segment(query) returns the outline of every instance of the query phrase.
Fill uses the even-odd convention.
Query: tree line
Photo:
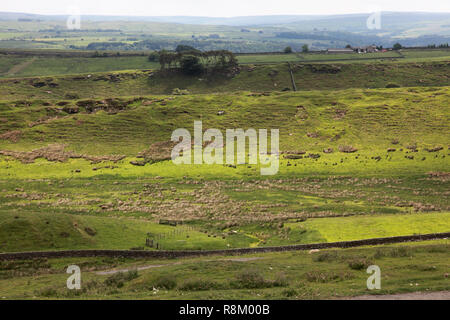
[[[162,51],[152,53],[149,57],[149,61],[155,62],[159,62],[162,71],[169,70],[178,70],[187,75],[199,75],[210,72],[228,72],[239,65],[235,56],[231,51],[223,50],[201,51],[186,45],[178,45],[175,51],[160,50]]]

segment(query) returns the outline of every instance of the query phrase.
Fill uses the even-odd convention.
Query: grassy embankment
[[[274,253],[236,257],[213,257],[182,259],[176,262],[169,260],[133,260],[98,258],[56,259],[19,262],[2,262],[0,276],[0,296],[7,299],[204,299],[331,299],[368,294],[379,294],[440,291],[449,289],[448,268],[448,241],[444,241],[380,247],[322,251],[318,253],[298,252]],[[82,270],[82,290],[72,292],[66,288],[67,275],[65,271],[68,265],[78,264]],[[366,269],[369,264],[375,264],[381,267],[382,290],[369,291],[366,286],[367,275]],[[125,271],[117,274],[98,274],[99,270],[108,270],[112,269]]]

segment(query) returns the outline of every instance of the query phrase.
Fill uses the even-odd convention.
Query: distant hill
[[[152,22],[159,22],[185,24],[210,25],[244,26],[259,25],[283,24],[322,19],[329,17],[325,15],[281,15],[259,16],[248,16],[232,17],[228,18],[224,17],[211,17],[189,16],[118,16],[96,15],[84,15],[84,18],[91,21],[129,21]],[[52,20],[63,20],[67,18],[67,15],[42,15],[23,13],[0,12],[0,20],[9,20],[26,19],[43,20],[47,21]]]
[[[283,15],[226,17],[164,16],[116,16],[82,15],[82,30],[68,30],[66,26],[67,15],[42,15],[19,13],[0,12],[0,33],[5,33],[4,40],[0,40],[0,48],[24,48],[83,49],[95,47],[95,50],[149,50],[172,49],[179,44],[189,45],[201,50],[217,50],[224,49],[236,52],[264,52],[281,51],[288,46],[299,52],[305,43],[310,49],[315,50],[351,45],[356,46],[375,44],[389,47],[398,42],[406,46],[424,46],[450,43],[450,13],[400,12],[381,12],[381,30],[371,30],[366,26],[370,13],[338,15]],[[22,36],[25,31],[27,37]],[[77,39],[78,34],[82,40]]]
[[[213,25],[244,26],[281,25],[289,24],[294,27],[326,27],[332,30],[338,30],[343,27],[346,28],[356,25],[363,25],[364,29],[367,17],[372,13],[361,13],[359,14],[325,15],[278,15],[256,16],[218,17],[184,16],[117,16],[95,15],[84,15],[85,19],[92,21],[147,21],[186,24]],[[450,13],[404,12],[381,12],[383,17],[386,29],[393,28],[400,29],[421,27],[438,22],[446,22],[450,25]],[[65,19],[68,15],[42,15],[23,13],[0,12],[0,20],[15,20],[24,18],[46,20],[58,20]]]
[[[308,21],[304,20],[300,20],[285,24],[287,27],[299,30],[310,30],[317,29],[321,30],[325,29],[335,31],[361,32],[366,33],[370,32],[374,33],[381,32],[384,34],[395,35],[414,36],[435,34],[442,35],[450,35],[450,13],[440,13],[402,12],[381,12],[381,30],[371,31],[367,29],[367,19],[370,14],[340,15],[323,17]]]
[[[138,22],[154,22],[184,24],[196,25],[225,26],[249,26],[282,27],[302,31],[317,30],[359,32],[373,32],[367,29],[366,22],[371,13],[363,13],[359,14],[329,15],[282,15],[223,17],[170,16],[114,16],[92,15],[83,15],[83,19],[94,22],[129,21]],[[450,13],[403,12],[382,12],[381,15],[382,30],[383,34],[415,36],[435,34],[442,35],[450,35]],[[16,21],[20,19],[26,19],[46,21],[58,21],[67,19],[67,15],[41,15],[21,13],[0,12],[0,21]],[[375,32],[381,32],[377,29]]]

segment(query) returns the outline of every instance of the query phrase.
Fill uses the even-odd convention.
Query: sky
[[[329,0],[220,0],[127,0],[49,0],[0,0],[0,12],[18,12],[44,14],[71,14],[74,6],[83,14],[110,15],[153,16],[196,16],[225,17],[259,15],[330,14],[361,13],[380,11],[403,11],[450,12],[450,0],[444,0]]]

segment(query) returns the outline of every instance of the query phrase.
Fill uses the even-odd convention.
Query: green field
[[[188,241],[178,238],[161,240],[161,244],[168,249],[185,248],[218,248],[275,245],[344,240],[423,233],[444,232],[449,229],[447,213],[450,207],[445,193],[448,187],[448,135],[440,133],[448,131],[448,87],[434,88],[355,90],[334,91],[324,95],[324,91],[296,93],[275,93],[265,96],[251,95],[247,93],[151,97],[116,100],[125,103],[120,110],[88,111],[84,100],[74,100],[64,105],[66,112],[58,107],[46,106],[38,99],[26,105],[3,103],[0,117],[6,125],[2,132],[0,170],[3,193],[0,207],[3,212],[10,212],[6,233],[22,221],[15,216],[25,212],[22,233],[31,225],[42,224],[48,215],[71,213],[89,220],[91,216],[147,219],[139,229],[133,229],[133,237],[121,242],[120,248],[141,247],[145,240],[145,230],[151,230],[159,219],[182,219],[198,232],[209,233],[198,243],[194,234]],[[280,129],[280,150],[285,153],[280,158],[279,174],[266,180],[260,177],[260,165],[239,165],[234,168],[221,165],[192,165],[176,166],[168,160],[138,167],[132,163],[140,160],[137,156],[151,144],[170,140],[171,131],[186,126],[189,130],[201,114],[204,127],[224,129],[231,127]],[[58,243],[61,231],[57,227],[43,243],[33,240],[39,233],[26,240],[37,245],[32,247],[16,240],[4,248],[9,251],[22,247],[50,249],[54,238],[56,248],[117,248],[117,242],[99,238],[85,239],[73,229],[74,239],[64,238]],[[341,146],[352,146],[356,151],[352,153],[340,152]],[[314,218],[298,225],[290,220],[299,218]],[[37,211],[44,215],[35,222],[28,221]],[[93,229],[104,222],[94,219],[89,222]],[[387,217],[367,218],[363,215],[380,214]],[[352,216],[343,218],[316,219],[328,216]],[[224,106],[228,106],[224,115],[216,115]],[[278,221],[288,221],[283,227],[277,227]],[[297,158],[288,157],[297,153],[305,154]],[[331,234],[344,224],[342,232]],[[368,221],[368,229],[361,228]],[[409,216],[413,211],[420,214]]]
[[[205,94],[181,96],[161,96],[125,97],[106,101],[107,96],[100,97],[100,91],[94,100],[21,100],[3,101],[0,105],[0,118],[2,122],[0,146],[2,150],[30,151],[53,144],[63,144],[76,153],[95,155],[122,155],[134,157],[154,143],[169,140],[174,129],[181,128],[192,129],[195,120],[202,119],[204,127],[217,128],[223,131],[228,128],[280,128],[280,151],[321,152],[322,158],[298,160],[299,166],[285,169],[302,172],[304,162],[313,167],[316,172],[330,173],[337,170],[344,172],[351,170],[376,173],[376,167],[392,168],[424,166],[427,170],[436,166],[449,164],[444,151],[427,153],[426,148],[444,147],[448,144],[449,96],[449,87],[415,88],[366,90],[362,89],[352,89],[336,91],[277,92],[263,95],[246,92],[230,94]],[[340,162],[344,154],[338,152],[339,146],[351,145],[360,152],[358,160],[354,155],[345,155],[348,161]],[[413,159],[404,159],[410,145],[416,145],[418,152]],[[26,174],[26,170],[12,170],[11,174]],[[324,148],[332,148],[335,152],[323,155]],[[381,156],[383,161],[373,161],[372,156]],[[356,168],[354,163],[362,163],[366,167]],[[88,143],[95,137],[96,145]],[[7,137],[14,131],[17,137]],[[390,148],[395,148],[396,152],[386,152]],[[224,115],[216,114],[221,110],[225,111]],[[336,160],[340,165],[331,166]],[[331,167],[323,166],[328,161]]]
[[[323,251],[312,254],[304,252],[270,253],[238,257],[214,257],[173,260],[133,260],[101,258],[58,259],[12,262],[0,262],[0,295],[5,299],[184,299],[190,300],[204,299],[284,299],[336,299],[375,293],[366,288],[367,275],[365,265],[378,264],[382,271],[382,289],[374,294],[406,293],[420,291],[426,292],[448,290],[449,280],[445,275],[448,270],[448,240],[439,241],[403,246],[386,246],[375,248],[365,248]],[[78,264],[82,271],[82,290],[67,290],[66,285],[67,275],[65,271],[68,265]],[[112,271],[122,271],[122,273],[107,273]],[[107,274],[98,274],[103,270]]]
[[[28,58],[20,58],[7,56],[5,57],[0,57],[0,76],[18,78],[16,77],[43,76],[48,76],[70,74],[76,74],[104,72],[119,70],[142,69],[151,69],[158,68],[160,64],[148,62],[147,56],[128,57],[88,58],[69,58],[46,57]],[[6,69],[7,65],[11,69]]]
[[[159,63],[148,61],[147,54],[131,56],[129,52],[105,52],[109,57],[94,57],[95,51],[66,51],[36,50],[24,51],[26,55],[17,50],[4,50],[0,57],[0,78],[10,78],[40,76],[50,76],[104,72],[143,69],[159,69]],[[286,62],[297,63],[309,63],[316,62],[332,64],[353,64],[358,63],[369,64],[419,63],[447,61],[450,57],[450,49],[419,50],[405,49],[398,52],[394,51],[382,53],[354,54],[301,53],[285,54],[246,54],[237,56],[239,63],[244,65],[277,64]]]
[[[35,213],[23,212],[19,215],[12,210],[4,210],[2,214],[2,222],[0,226],[0,233],[2,245],[0,251],[7,252],[54,250],[101,249],[108,249],[112,248],[126,250],[136,248],[144,249],[147,238],[164,237],[157,240],[160,245],[157,249],[171,250],[227,249],[229,244],[235,247],[244,247],[253,239],[243,236],[238,236],[227,239],[209,237],[204,233],[183,227],[171,227],[139,219],[98,217],[92,216],[80,216],[62,213],[56,215],[51,212],[47,213]],[[150,250],[156,250],[156,248],[146,248]]]
[[[98,58],[83,56],[86,52],[47,52],[47,56],[33,56],[29,51],[0,57],[0,198],[0,252],[43,251],[86,249],[160,250],[198,250],[264,247],[450,232],[449,176],[450,62],[445,50],[421,51],[405,50],[393,61],[385,56],[349,55],[347,61],[333,62],[324,55],[242,55],[240,68],[230,75],[186,76],[176,72],[162,72],[144,56],[113,56]],[[236,257],[142,260],[95,258],[38,259],[33,261],[0,262],[0,297],[12,298],[193,299],[302,299],[339,298],[366,294],[367,265],[378,264],[383,270],[383,290],[374,294],[448,290],[448,240],[315,252],[265,253]],[[229,128],[279,129],[279,170],[275,176],[261,176],[262,163],[233,165],[175,165],[170,159],[172,131],[186,127],[192,134],[194,121],[202,120],[203,129],[216,128],[224,133]],[[74,293],[65,290],[65,269],[71,263],[83,268],[83,290]],[[133,270],[140,267],[144,269],[124,274],[95,274],[100,270]],[[293,92],[287,61],[291,61],[297,92]],[[178,222],[176,226],[160,224],[166,220]],[[325,58],[319,63],[312,62],[318,56]]]
[[[214,225],[207,225],[198,222],[172,227],[149,221],[149,214],[124,212],[120,209],[108,212],[109,217],[101,212],[95,213],[94,200],[78,200],[78,210],[70,210],[69,202],[74,206],[74,202],[65,197],[64,201],[46,201],[37,205],[28,205],[20,211],[11,208],[11,203],[2,202],[0,211],[2,218],[0,229],[1,252],[40,251],[91,249],[127,249],[156,250],[156,244],[152,247],[146,246],[146,239],[151,239],[158,243],[158,250],[208,250],[313,243],[345,241],[406,235],[446,232],[450,229],[449,213],[422,213],[373,215],[337,218],[311,218],[304,222],[287,222],[281,227],[272,222],[257,223],[253,222],[244,222],[228,229],[224,221]],[[82,211],[86,204],[91,204],[89,213]],[[13,205],[24,207],[24,202],[16,201]],[[131,218],[132,214],[138,217]]]
[[[218,93],[227,94],[244,91],[263,92],[271,92],[292,91],[292,85],[288,67],[285,63],[275,65],[242,66],[237,74],[231,77],[212,75],[205,77],[190,77],[180,74],[162,74],[158,72],[145,70],[133,70],[104,73],[93,73],[81,75],[8,79],[0,80],[0,95],[2,100],[10,101],[28,99],[52,100],[56,99],[72,100],[75,92],[75,98],[101,98],[126,96],[171,95],[175,89],[183,89],[192,94]],[[450,86],[450,80],[449,75],[450,65],[449,61],[437,62],[390,64],[367,63],[361,64],[296,64],[292,66],[296,86],[299,91],[324,90],[360,89],[395,87],[427,87]]]
[[[248,64],[271,63],[294,62],[329,62],[331,63],[337,61],[342,62],[351,61],[352,63],[365,60],[380,60],[397,58],[395,59],[403,58],[402,54],[398,52],[393,51],[391,52],[382,53],[354,54],[332,54],[322,53],[318,54],[308,53],[278,54],[269,54],[239,55],[238,58],[240,63]],[[450,51],[443,51],[439,54],[432,52],[429,55],[427,51],[423,51],[412,56],[414,57],[426,58],[443,57],[448,58],[450,55]]]

